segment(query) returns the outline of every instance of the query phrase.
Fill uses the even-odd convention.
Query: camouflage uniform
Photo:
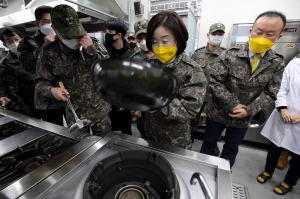
[[[26,36],[21,40],[18,46],[18,50],[20,63],[23,68],[27,71],[32,74],[35,74],[36,72],[36,67],[37,55],[38,57],[40,47],[44,44],[44,39],[45,35],[44,35],[38,30],[32,37]]]
[[[38,55],[40,51],[40,47],[44,44],[44,39],[45,35],[39,31],[37,31],[34,36],[30,37],[29,36],[25,36],[21,41],[18,46],[18,50],[20,63],[23,68],[27,71],[35,76],[36,76],[36,64]],[[63,109],[63,103],[52,98],[47,98],[42,95],[38,92],[36,92],[34,97],[35,105],[36,108],[42,110]],[[42,106],[46,104],[48,105],[46,106]]]
[[[208,92],[212,93],[212,101],[208,102],[207,113],[210,118],[216,122],[226,125],[227,127],[246,128],[249,126],[252,118],[256,113],[276,100],[276,96],[279,89],[284,68],[284,64],[283,57],[272,50],[267,51],[263,57],[261,58],[256,70],[252,73],[248,54],[249,46],[247,42],[247,44],[231,48],[223,52],[217,59],[215,63],[209,72],[210,76],[209,77]],[[238,104],[246,105],[249,116],[241,119],[231,118],[227,113]]]
[[[207,81],[209,81],[209,76],[208,71],[213,65],[218,56],[226,49],[222,47],[218,47],[215,51],[211,51],[207,46],[197,49],[195,52],[192,56],[191,58],[200,65],[206,77]],[[198,122],[200,118],[201,114],[201,112],[199,112],[196,117],[196,118],[191,120],[191,126],[192,132],[195,132],[197,130]],[[206,103],[210,101],[211,99],[211,94],[210,94],[207,92],[204,99],[204,103]],[[204,108],[203,106],[202,111]]]
[[[180,86],[177,96],[169,105],[153,113],[147,112],[145,125],[146,139],[152,140],[161,143],[187,149],[191,149],[190,119],[194,118],[199,111],[202,104],[206,89],[206,78],[200,66],[186,55],[183,53],[177,56],[171,63],[163,66],[170,70],[178,79]]]
[[[200,48],[195,51],[191,58],[201,66],[202,70],[203,70],[207,80],[209,83],[209,76],[208,71],[213,65],[218,56],[224,51],[226,50],[226,49],[220,46],[212,52],[209,48],[209,44],[206,45],[208,46],[204,46]],[[197,115],[196,118],[191,120],[191,127],[193,133],[197,130],[198,122],[200,118],[202,112],[206,113],[205,112],[204,107],[202,107],[200,111]],[[210,33],[220,30],[225,32],[225,27],[223,24],[219,23],[214,23],[216,24],[212,24],[209,30],[209,34]],[[203,105],[204,106],[206,106],[205,104],[211,100],[211,94],[208,92],[206,92]]]
[[[300,58],[300,53],[298,54],[293,58]]]
[[[126,38],[127,38],[128,41],[128,38],[132,37],[132,38],[136,39],[135,32],[129,32]],[[130,48],[130,50],[133,54],[133,52],[136,52],[141,49],[137,46],[133,49]]]
[[[34,101],[33,103],[34,95],[34,77],[20,66],[20,63],[17,56],[13,52],[9,51],[8,55],[0,61],[0,77],[2,82],[6,89],[6,96],[13,101],[16,102],[12,110],[29,116],[33,116],[34,110]]]
[[[53,99],[50,89],[53,87],[59,87],[59,81],[63,82],[65,87],[70,94],[70,99],[79,118],[84,119],[85,118],[91,120],[91,126],[93,131],[96,135],[103,136],[110,132],[111,128],[110,127],[108,114],[110,110],[110,106],[107,102],[100,98],[94,90],[92,79],[91,66],[97,60],[107,58],[109,57],[105,47],[97,41],[93,40],[94,45],[89,46],[86,50],[83,49],[85,60],[83,60],[79,50],[74,50],[66,46],[57,38],[55,41],[43,47],[38,57],[37,64],[37,77],[36,92],[45,97],[51,99]],[[65,38],[68,39],[74,38],[85,34],[85,31],[79,21],[76,11],[72,8],[66,5],[59,5],[51,10],[52,23]],[[73,114],[65,103],[66,117],[69,127],[75,122]],[[48,104],[35,104],[39,107],[37,108],[46,109]]]

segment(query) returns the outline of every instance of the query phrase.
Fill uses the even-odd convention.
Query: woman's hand
[[[295,115],[291,116],[291,123],[294,124],[300,122],[300,115]]]
[[[282,118],[284,122],[292,122],[292,116],[288,111],[287,109],[281,109],[280,111]]]

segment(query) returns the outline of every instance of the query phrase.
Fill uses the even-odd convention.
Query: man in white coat
[[[287,149],[293,153],[293,159],[284,180],[281,184],[274,188],[275,194],[283,195],[291,191],[293,187],[297,184],[297,182],[300,177],[300,58],[295,58],[287,66],[284,71],[280,89],[277,96],[276,105],[276,109],[272,113],[261,133],[264,136],[272,142],[269,148],[264,172],[257,177],[257,181],[264,184],[267,180],[271,179],[276,166],[282,148]]]

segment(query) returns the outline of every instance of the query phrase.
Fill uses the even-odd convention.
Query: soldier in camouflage
[[[146,112],[145,127],[146,139],[152,140],[161,143],[187,149],[191,149],[191,144],[190,119],[194,118],[199,111],[202,104],[206,89],[206,78],[200,66],[184,53],[186,46],[186,42],[188,39],[188,32],[180,16],[176,13],[172,11],[164,11],[153,16],[148,25],[146,39],[147,48],[151,51],[153,51],[162,66],[171,72],[178,80],[180,86],[177,95],[170,104],[163,108],[155,111]]]
[[[132,53],[138,50],[139,48],[137,45],[137,40],[134,32],[129,32],[127,36],[127,39],[129,47]]]
[[[47,45],[43,46],[37,60],[37,74],[36,93],[48,98],[54,98],[59,101],[65,101],[65,94],[70,94],[70,98],[77,114],[80,119],[86,118],[92,121],[90,125],[95,135],[104,136],[110,132],[109,118],[108,114],[111,109],[109,104],[98,96],[93,87],[91,68],[92,64],[97,60],[101,59],[105,59],[109,57],[105,47],[96,40],[89,37],[86,33],[78,18],[76,11],[71,7],[67,5],[58,5],[51,10],[52,26],[58,37],[55,41]],[[65,104],[66,117],[68,125],[71,126],[75,121],[70,109]],[[46,109],[48,104],[36,103],[37,108],[42,109]],[[59,88],[60,81],[64,84],[65,88]]]
[[[149,20],[145,19],[141,19],[134,23],[135,36],[139,45],[143,46],[140,48],[132,54],[130,58],[134,60],[143,61],[145,61],[151,63],[157,63],[158,61],[155,56],[154,53],[148,50],[146,44],[145,40],[146,38],[147,27],[149,22]],[[134,116],[137,117],[137,127],[140,133],[142,138],[145,138],[145,118],[146,112],[134,111]]]
[[[226,49],[220,46],[225,34],[225,28],[224,24],[220,23],[215,23],[210,26],[209,33],[207,33],[208,42],[206,46],[200,48],[195,51],[191,58],[199,64],[204,72],[206,77],[207,81],[209,81],[209,76],[208,72],[209,68],[211,68],[215,61],[218,56]],[[198,124],[205,124],[206,120],[206,116],[205,111],[203,111],[205,107],[207,102],[211,101],[211,95],[207,92],[205,96],[203,104],[199,112],[194,120],[191,120],[191,128],[192,132],[196,132],[197,130]],[[215,156],[219,156],[219,150],[217,145],[215,152]]]
[[[53,42],[55,37],[55,33],[51,26],[52,21],[51,20],[50,12],[53,7],[47,6],[39,6],[35,11],[35,25],[39,28],[33,36],[25,36],[21,41],[18,46],[19,61],[20,61],[22,67],[27,71],[35,76],[36,71],[36,67],[37,57],[39,53],[40,48],[43,44],[47,44]],[[47,104],[46,108],[42,110],[39,110],[40,118],[45,121],[59,125],[63,126],[63,119],[64,109],[63,104],[55,99],[44,97],[38,93],[36,93],[35,99],[38,104]]]
[[[280,13],[271,11],[260,14],[255,21],[252,30],[250,30],[250,37],[249,42],[244,45],[233,47],[221,53],[214,64],[209,70],[209,79],[208,90],[212,95],[212,100],[208,103],[207,112],[208,118],[206,123],[205,136],[201,150],[201,152],[209,155],[213,155],[219,137],[226,127],[225,142],[221,157],[230,161],[230,166],[233,166],[238,150],[238,146],[243,139],[247,131],[253,116],[258,112],[276,100],[276,96],[279,89],[284,68],[284,61],[282,55],[276,53],[271,47],[281,36],[281,32],[285,24],[285,16]]]
[[[34,113],[35,113],[33,100],[34,98],[34,77],[29,73],[22,68],[18,59],[17,47],[22,37],[20,33],[16,30],[12,28],[4,28],[0,34],[0,39],[5,47],[9,48],[9,51],[6,57],[3,58],[0,62],[0,80],[6,89],[5,93],[4,98],[1,99],[1,104],[5,103],[11,100],[16,103],[10,110],[30,116],[35,116]]]

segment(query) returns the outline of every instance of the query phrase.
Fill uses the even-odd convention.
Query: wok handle
[[[62,81],[59,81],[59,84],[60,88],[65,89],[64,85]]]
[[[62,94],[65,96],[67,103],[73,114],[76,122],[80,119],[78,117],[71,102],[69,98],[66,94]],[[59,81],[59,84],[60,88],[65,89],[64,85],[62,81]]]
[[[202,190],[204,194],[206,199],[214,199],[210,190],[203,176],[204,175],[199,174],[201,173],[195,172],[192,176],[190,182],[191,185],[195,184],[194,183],[194,179],[197,179]]]

